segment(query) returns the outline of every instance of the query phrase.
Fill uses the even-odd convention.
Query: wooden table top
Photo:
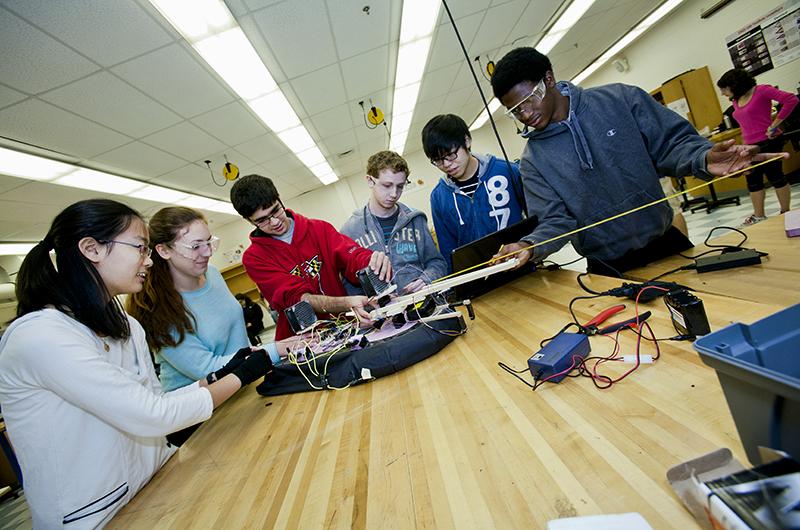
[[[699,274],[695,270],[680,271],[661,278],[662,280],[678,282],[699,292],[719,294],[731,297],[779,305],[783,307],[800,302],[800,237],[790,238],[786,236],[783,216],[775,216],[757,224],[741,229],[748,235],[748,239],[742,246],[769,253],[768,257],[762,259],[762,264]],[[625,273],[626,277],[638,280],[647,280],[668,271],[693,262],[679,256],[671,256],[642,268],[632,270]],[[713,244],[728,244],[735,245],[742,239],[740,235],[734,232],[718,230],[727,234],[709,241]],[[701,244],[683,254],[694,255],[710,249]]]
[[[588,378],[569,378],[558,384],[546,384],[534,392],[496,366],[499,360],[521,370],[542,339],[556,333],[569,319],[566,303],[580,293],[572,271],[536,272],[474,301],[477,319],[468,322],[469,331],[434,356],[396,374],[348,389],[263,398],[252,387],[238,393],[215,413],[114,520],[108,528],[476,528],[544,528],[548,520],[564,516],[640,512],[654,528],[697,528],[664,477],[669,467],[721,447],[729,447],[740,461],[747,462],[714,370],[704,365],[688,342],[663,342],[660,360],[639,369],[609,390],[597,390]],[[734,321],[752,322],[784,307],[708,294],[702,297],[714,330]],[[675,335],[661,299],[644,306],[654,312],[650,321],[658,338]],[[616,298],[580,301],[575,309],[582,322],[620,301]],[[593,354],[611,354],[612,340],[601,336],[590,338]],[[606,362],[608,374],[619,375],[633,365]],[[624,352],[633,353],[634,336],[628,331],[621,340]],[[609,288],[620,281],[595,277],[596,285]],[[631,305],[613,321],[633,317]],[[641,353],[653,353],[652,343],[646,343]]]

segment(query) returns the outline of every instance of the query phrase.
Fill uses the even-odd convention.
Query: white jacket
[[[31,511],[34,528],[94,528],[104,526],[177,450],[163,438],[166,434],[208,419],[214,409],[210,391],[195,384],[164,394],[155,373],[141,325],[130,316],[131,338],[126,341],[105,340],[109,347],[108,353],[102,340],[88,328],[60,311],[45,309],[24,316],[11,324],[0,341],[0,401],[9,436],[22,470],[25,494]]]

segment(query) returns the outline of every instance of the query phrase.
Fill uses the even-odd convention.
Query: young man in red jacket
[[[251,245],[243,254],[242,262],[247,273],[279,316],[276,331],[276,341],[293,335],[283,311],[302,300],[309,302],[320,318],[329,318],[335,314],[353,310],[361,321],[369,322],[369,315],[365,307],[369,301],[366,296],[348,296],[340,278],[344,277],[353,284],[358,284],[355,272],[369,265],[383,280],[390,280],[392,273],[389,258],[383,253],[362,248],[351,239],[341,234],[330,224],[321,220],[308,218],[285,208],[271,179],[258,175],[248,175],[235,182],[230,194],[232,204],[240,215],[256,227],[250,235]]]

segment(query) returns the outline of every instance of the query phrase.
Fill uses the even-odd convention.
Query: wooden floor
[[[223,406],[112,522],[109,528],[544,528],[549,519],[578,515],[640,512],[655,529],[698,527],[668,485],[665,475],[669,467],[720,447],[729,447],[742,462],[746,459],[714,371],[703,364],[688,342],[665,342],[658,362],[643,366],[609,390],[597,390],[587,378],[567,379],[557,385],[548,383],[534,392],[496,366],[499,360],[522,369],[542,339],[555,333],[570,320],[565,303],[579,293],[574,273],[540,271],[475,301],[477,320],[468,322],[469,332],[432,357],[399,373],[351,389],[262,398],[249,387]],[[702,294],[713,330],[735,321],[751,322],[772,313],[783,306]],[[657,337],[675,335],[661,299],[648,304]],[[579,317],[583,321],[620,300],[603,299],[576,304]],[[591,337],[592,354],[610,354],[612,343],[607,337]],[[632,366],[608,362],[607,372],[620,374]],[[620,281],[593,277],[594,286],[617,286]],[[633,335],[624,337],[624,352],[633,353]],[[634,316],[631,303],[616,321]],[[652,343],[646,343],[642,352],[653,353]]]

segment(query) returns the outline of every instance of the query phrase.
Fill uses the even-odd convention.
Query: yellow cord
[[[500,258],[492,258],[484,262],[440,278],[431,283],[436,283],[447,279],[461,275],[476,269],[508,258],[523,251],[532,249],[575,234],[617,219],[679,196],[683,194],[691,192],[728,178],[736,176],[760,166],[784,158],[782,157],[776,157],[758,163],[730,174],[721,176],[697,186],[676,193],[640,206],[613,216],[579,228],[543,241],[530,244],[530,245],[508,254]]]

